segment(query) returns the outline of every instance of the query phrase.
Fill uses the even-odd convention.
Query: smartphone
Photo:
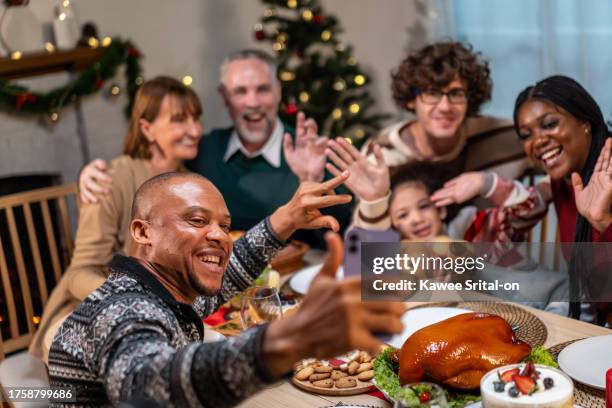
[[[345,233],[344,277],[361,276],[361,243],[366,242],[400,242],[400,235],[395,231],[390,229],[386,230],[370,230],[355,226],[351,226]],[[391,339],[393,335],[385,333],[375,333],[376,337],[383,342],[388,343]]]
[[[355,226],[351,226],[345,233],[344,277],[361,276],[361,242],[400,242],[400,235],[395,231],[390,229],[386,230],[370,230]]]

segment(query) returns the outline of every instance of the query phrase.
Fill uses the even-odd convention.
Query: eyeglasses
[[[453,104],[461,104],[466,102],[468,98],[467,91],[461,88],[454,88],[446,92],[439,90],[433,89],[423,90],[419,90],[417,94],[421,96],[422,101],[427,104],[438,104],[446,94],[450,103]]]

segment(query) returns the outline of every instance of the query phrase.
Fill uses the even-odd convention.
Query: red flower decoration
[[[296,115],[299,110],[298,106],[294,103],[291,103],[287,104],[285,111],[287,115]]]
[[[17,109],[19,109],[27,102],[33,103],[36,101],[36,97],[31,93],[29,92],[25,92],[18,95],[17,96],[15,103]]]
[[[265,39],[266,39],[266,35],[264,30],[257,30],[254,35],[256,39],[256,40],[261,41]]]
[[[138,59],[139,59],[143,57],[143,55],[138,49],[134,47],[130,47],[127,52],[129,57],[134,57]]]

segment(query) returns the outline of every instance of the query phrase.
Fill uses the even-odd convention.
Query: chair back
[[[0,362],[6,354],[28,347],[50,293],[59,280],[70,261],[73,249],[72,230],[69,215],[69,203],[78,204],[76,183],[39,189],[0,197]]]

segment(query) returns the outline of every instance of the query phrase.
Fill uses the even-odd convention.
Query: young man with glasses
[[[480,54],[472,51],[470,47],[458,42],[441,42],[430,45],[411,53],[392,74],[392,90],[394,99],[399,106],[415,115],[411,118],[393,124],[368,141],[362,151],[375,164],[374,146],[379,145],[381,155],[392,174],[400,166],[414,162],[436,162],[445,168],[449,179],[465,172],[488,170],[493,171],[489,179],[495,182],[494,172],[512,179],[522,176],[531,166],[515,136],[512,121],[478,115],[481,106],[490,99],[492,87],[488,63],[481,59]],[[382,199],[375,202],[360,201],[358,215],[371,224],[387,216],[388,200]]]

